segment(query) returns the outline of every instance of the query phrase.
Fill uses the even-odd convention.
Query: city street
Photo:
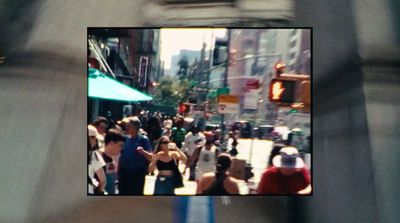
[[[311,103],[310,49],[311,29],[228,29],[224,28],[188,29],[173,29],[169,28],[155,29],[101,29],[89,28],[88,35],[88,126],[94,126],[97,140],[103,145],[111,128],[136,140],[138,133],[147,135],[152,148],[159,154],[164,155],[169,159],[172,153],[163,144],[172,141],[178,144],[186,143],[193,149],[198,142],[198,131],[204,131],[204,143],[209,146],[216,143],[230,131],[239,131],[242,139],[238,139],[237,156],[231,159],[232,164],[224,163],[224,156],[217,157],[220,170],[237,179],[239,189],[226,183],[223,188],[230,193],[239,194],[254,194],[266,168],[274,142],[268,140],[248,139],[251,135],[263,138],[284,139],[286,145],[295,145],[298,149],[281,151],[284,163],[276,164],[276,168],[295,168],[299,151],[310,137]],[[145,168],[145,161],[139,161],[150,154],[127,153],[139,145],[149,151],[150,146],[131,140],[126,140],[121,153],[127,169]],[[154,176],[146,176],[144,195],[150,195],[154,193],[158,170],[171,170],[172,166],[155,166]],[[197,182],[189,181],[189,170],[183,177],[185,186],[174,191],[178,195],[196,195]],[[284,186],[274,189],[279,184],[269,183],[268,190],[275,194],[298,192],[299,188],[288,189]],[[200,165],[209,166],[209,170],[216,165],[207,152],[202,151],[199,155]],[[173,194],[172,188],[156,182],[161,194]],[[211,185],[210,194],[221,194],[222,189]],[[231,150],[233,139],[227,141],[227,151]],[[220,127],[220,123],[226,123],[227,131]],[[185,166],[181,163],[178,167],[182,173]],[[282,183],[295,187],[294,182]],[[160,139],[165,140],[162,144],[156,145]],[[295,181],[297,177],[291,177],[290,181]],[[112,174],[112,169],[105,174]],[[306,163],[310,164],[308,155]],[[256,128],[257,134],[253,134]]]
[[[253,148],[251,160],[251,165],[253,168],[254,177],[248,181],[255,183],[251,187],[256,188],[260,180],[262,172],[265,170],[272,147],[273,143],[271,142],[273,141],[265,140],[254,139],[253,144]],[[252,139],[239,139],[238,152],[237,158],[242,159],[247,161],[250,159],[251,143]],[[192,181],[187,181],[188,177],[188,170],[185,177],[184,175],[184,183],[185,187],[176,189],[175,193],[178,195],[194,195],[196,192],[196,183]],[[152,195],[156,178],[156,176],[146,176],[145,195]],[[247,184],[242,180],[240,180],[239,183],[240,194],[249,194],[249,188]],[[181,163],[180,169],[183,170],[184,167]]]

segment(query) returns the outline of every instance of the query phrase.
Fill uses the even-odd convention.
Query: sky
[[[208,28],[162,28],[161,31],[161,52],[160,56],[162,61],[165,61],[164,69],[170,69],[171,61],[172,56],[178,54],[181,49],[197,50],[201,51],[203,40],[207,45],[206,50],[209,49],[211,42],[212,44],[213,29],[214,31],[214,37],[224,37],[227,29],[221,28],[214,28],[216,29]]]

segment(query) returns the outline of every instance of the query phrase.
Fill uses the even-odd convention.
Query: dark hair
[[[105,123],[108,127],[109,122],[108,121],[105,117],[100,116],[94,121],[93,125],[97,127],[99,126],[101,122]]]
[[[108,131],[104,139],[105,145],[109,144],[111,141],[116,143],[117,142],[122,141],[124,142],[125,140],[122,134],[118,131],[114,129],[112,129]]]
[[[129,124],[130,124],[136,127],[138,131],[141,127],[141,122],[138,120],[131,119],[129,122]]]
[[[147,122],[147,128],[145,129],[148,134],[148,135],[151,140],[155,140],[159,139],[162,135],[162,130],[160,120],[156,117],[151,117]]]
[[[269,158],[268,165],[268,166],[272,166],[272,162],[273,158],[277,155],[279,155],[280,151],[284,146],[285,148],[285,145],[283,144],[275,144],[272,150],[271,151]]]
[[[221,153],[217,158],[216,169],[216,173],[215,175],[216,179],[217,179],[224,175],[226,171],[230,168],[232,162],[231,157],[229,154],[225,153]]]

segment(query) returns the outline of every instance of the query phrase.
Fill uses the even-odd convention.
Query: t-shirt
[[[186,132],[187,131],[183,128],[177,129],[179,128],[175,127],[172,130],[171,136],[171,140],[174,142],[183,142],[185,138]]]
[[[90,158],[90,163],[88,167],[88,175],[94,184],[97,184],[98,182],[95,178],[95,172],[101,168],[106,165],[106,164],[103,158],[97,151],[93,151]],[[94,186],[90,184],[88,184],[88,188],[89,194],[93,194],[94,192]]]
[[[184,147],[184,151],[190,156],[192,155],[195,150],[197,146],[198,145],[204,145],[206,141],[204,134],[200,132],[198,134],[194,135],[190,132],[186,135],[185,140]],[[201,141],[199,144],[194,143],[198,140],[202,140]]]
[[[299,191],[306,188],[311,182],[310,175],[308,169],[304,167],[304,168],[297,170],[294,174],[290,175],[284,175],[280,173],[277,167],[269,167],[263,174],[260,183],[257,189],[258,194],[295,194]]]
[[[137,151],[137,146],[142,146],[146,151],[151,152],[152,152],[151,146],[149,141],[147,137],[142,135],[137,136],[139,137],[131,138],[127,138],[121,153],[119,161],[120,168],[122,168],[132,170],[146,167],[148,163],[147,159],[141,154]]]

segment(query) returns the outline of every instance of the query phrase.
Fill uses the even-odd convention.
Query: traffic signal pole
[[[228,78],[229,60],[230,49],[231,33],[231,29],[227,29],[227,61],[225,65],[225,69],[223,86],[225,89],[228,85]],[[220,146],[220,150],[225,151],[226,151],[227,147],[225,140],[226,138],[226,127],[224,121],[224,114],[221,114],[221,131]]]

